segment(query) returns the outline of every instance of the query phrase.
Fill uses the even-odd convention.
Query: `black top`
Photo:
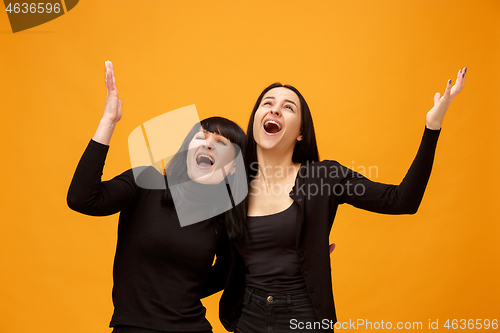
[[[391,185],[374,182],[334,161],[329,160],[311,163],[302,163],[290,196],[299,207],[298,217],[299,225],[296,231],[297,256],[302,274],[311,300],[319,320],[327,319],[337,322],[333,297],[329,250],[329,235],[339,204],[347,203],[362,209],[385,214],[412,214],[417,212],[431,172],[435,150],[440,130],[431,130],[426,128],[417,155],[402,182],[398,185]],[[228,331],[234,331],[241,313],[245,286],[245,264],[233,245],[230,250],[234,259],[228,283],[220,300],[219,313],[221,321]]]
[[[227,272],[228,253],[226,230],[217,227],[209,220],[181,227],[174,207],[161,205],[161,199],[164,194],[164,190],[148,190],[137,186],[131,169],[109,181],[100,182],[108,147],[92,140],[83,155],[75,172],[68,194],[68,206],[81,213],[96,216],[110,215],[121,211],[119,219],[117,244],[113,272],[114,285],[112,295],[115,309],[110,326],[125,325],[164,331],[197,331],[210,330],[211,326],[205,317],[206,310],[199,299],[222,289],[224,285]],[[150,178],[164,177],[153,168],[148,168],[142,173]],[[215,253],[217,252],[217,263],[212,267]]]
[[[248,216],[247,220],[248,228],[248,233],[244,240],[239,241],[235,244],[239,252],[245,263],[246,271],[245,277],[247,286],[267,291],[278,292],[284,292],[305,289],[306,287],[301,271],[297,255],[297,250],[295,241],[296,229],[298,225],[297,221],[298,207],[294,202],[290,207],[283,211],[278,213],[264,216]]]

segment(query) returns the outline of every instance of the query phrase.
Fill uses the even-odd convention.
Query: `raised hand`
[[[93,140],[102,144],[109,145],[110,140],[117,122],[121,119],[122,113],[122,101],[118,97],[118,92],[116,88],[116,82],[114,74],[113,64],[109,61],[105,61],[105,80],[107,92],[106,102],[103,115],[98,127],[94,135]]]
[[[467,67],[458,70],[457,79],[454,85],[451,85],[452,81],[451,78],[448,82],[443,96],[442,97],[438,91],[434,97],[434,107],[427,113],[426,120],[427,121],[426,125],[429,129],[438,130],[440,129],[445,115],[448,108],[453,98],[457,96],[459,92],[463,89],[467,70]]]
[[[118,92],[116,86],[116,82],[114,74],[113,64],[109,61],[105,61],[105,80],[107,91],[106,103],[104,110],[103,118],[107,117],[106,118],[115,123],[121,119],[122,113],[122,101],[118,97]]]

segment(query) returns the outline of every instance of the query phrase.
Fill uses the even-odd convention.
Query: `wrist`
[[[441,124],[435,124],[427,122],[426,124],[426,128],[432,130],[440,130],[441,128]]]
[[[434,115],[427,114],[426,121],[426,128],[433,130],[437,130],[441,129],[443,118],[441,117],[437,117]]]
[[[103,116],[100,121],[99,126],[110,128],[114,128],[116,126],[117,120],[113,118],[107,116]]]
[[[105,145],[109,145],[116,123],[116,122],[106,117],[103,117],[100,122],[96,131],[92,139],[97,142]]]

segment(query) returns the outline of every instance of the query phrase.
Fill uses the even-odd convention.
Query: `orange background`
[[[441,327],[446,319],[500,319],[499,216],[498,212],[499,116],[500,3],[496,0],[412,1],[256,1],[97,1],[83,0],[72,11],[53,21],[13,35],[5,12],[0,13],[0,82],[2,175],[0,241],[0,333],[39,332],[110,332],[112,272],[118,216],[93,218],[71,211],[66,205],[66,193],[77,162],[100,121],[105,99],[104,60],[113,60],[124,113],[112,139],[103,178],[108,179],[130,167],[126,137],[135,127],[159,114],[195,103],[201,118],[216,115],[227,117],[246,127],[251,109],[262,88],[276,81],[292,84],[302,91],[312,110],[322,159],[334,159],[349,167],[377,166],[379,182],[400,183],[417,150],[425,122],[425,113],[432,107],[434,92],[443,92],[448,78],[455,79],[458,68],[468,66],[466,87],[452,103],[441,133],[433,173],[418,214],[410,216],[385,216],[341,206],[330,237],[338,246],[332,256],[334,291],[339,321],[357,320],[404,322],[438,320]],[[217,318],[219,293],[203,301],[215,332],[225,332]]]

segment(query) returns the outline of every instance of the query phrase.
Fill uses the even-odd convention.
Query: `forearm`
[[[226,280],[229,273],[227,267],[221,267],[221,265],[216,264],[212,266],[207,276],[203,292],[203,297],[207,297],[224,289]]]
[[[76,169],[68,191],[67,202],[69,207],[74,210],[86,214],[90,214],[90,210],[94,206],[98,196],[102,173],[107,153],[109,147],[99,143],[90,141],[79,162]]]
[[[413,162],[403,180],[397,188],[399,203],[406,213],[414,213],[417,211],[423,197],[431,172],[433,164],[437,142],[441,130],[432,130],[426,127],[419,149]]]
[[[109,147],[92,140],[82,156],[77,167],[70,186],[67,197],[67,202],[69,207],[74,210],[87,215],[99,216],[110,215],[118,212],[125,208],[130,206],[137,194],[138,190],[131,170],[128,171],[108,181],[101,182],[102,173],[107,153]]]
[[[431,173],[437,141],[440,131],[431,130],[426,128],[418,151],[405,177],[399,185],[393,185],[374,182],[354,172],[346,172],[349,176],[343,180],[344,189],[342,198],[342,202],[348,203],[356,207],[375,212],[387,214],[411,214],[417,211],[421,201]],[[357,187],[357,191],[351,190]]]
[[[116,125],[116,121],[113,121],[112,119],[105,117],[103,117],[99,123],[98,127],[92,139],[95,141],[104,145],[109,145],[110,141]]]
[[[231,264],[230,248],[226,238],[217,253],[216,256],[216,260],[214,264],[210,269],[206,278],[203,293],[203,297],[209,296],[224,289],[228,278]]]

